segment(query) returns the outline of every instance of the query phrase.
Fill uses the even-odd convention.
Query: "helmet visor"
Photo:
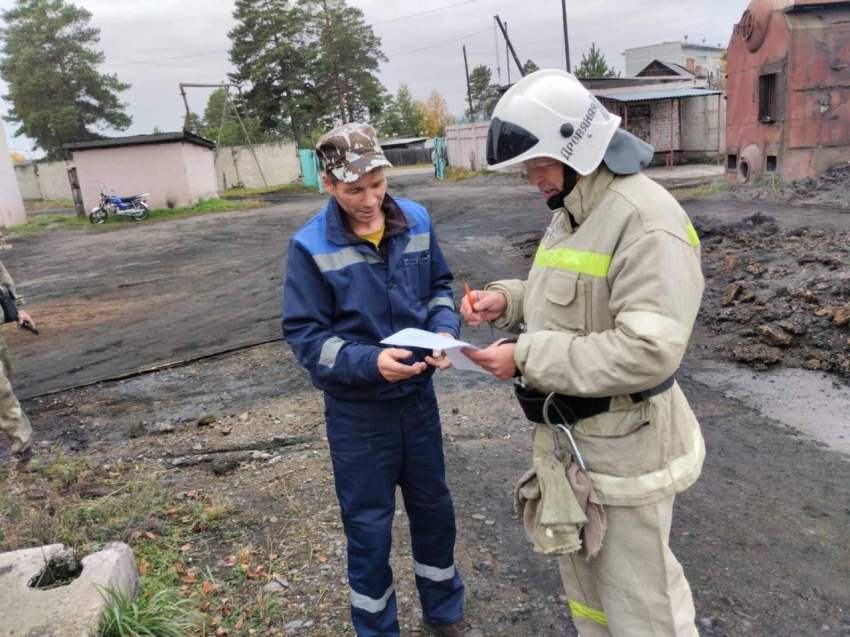
[[[509,161],[523,154],[535,146],[539,141],[537,137],[518,125],[503,121],[498,118],[492,118],[488,132],[487,151],[487,159],[488,165],[494,165]]]

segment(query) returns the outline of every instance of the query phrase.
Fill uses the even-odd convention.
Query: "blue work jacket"
[[[426,209],[417,203],[402,199],[394,200],[387,195],[383,209],[395,203],[404,215],[407,227],[401,232],[384,238],[386,259],[366,240],[350,237],[340,218],[343,213],[334,197],[324,209],[304,225],[290,240],[285,279],[282,323],[283,334],[299,361],[309,372],[314,385],[337,399],[364,401],[402,398],[431,377],[434,367],[406,381],[390,383],[378,371],[377,358],[382,349],[381,340],[402,329],[417,328],[435,333],[443,332],[459,336],[459,319],[455,311],[452,287],[453,277],[439,246]],[[409,364],[423,360],[431,351],[414,350],[414,356],[403,362]]]

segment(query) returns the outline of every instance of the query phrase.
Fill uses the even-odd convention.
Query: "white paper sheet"
[[[479,349],[478,347],[466,342],[445,337],[422,330],[411,328],[406,328],[381,341],[381,344],[390,345],[403,348],[410,347],[434,350],[444,350],[452,362],[453,367],[460,370],[489,373],[479,365],[468,358],[461,350],[462,348]]]

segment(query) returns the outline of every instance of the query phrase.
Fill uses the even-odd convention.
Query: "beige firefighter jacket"
[[[705,453],[704,441],[697,421],[678,384],[660,395],[635,404],[628,395],[654,387],[675,373],[683,356],[699,307],[704,285],[700,264],[698,237],[684,210],[667,191],[644,175],[616,176],[603,166],[582,179],[557,210],[539,248],[527,281],[509,280],[488,284],[487,289],[502,292],[509,302],[505,314],[494,324],[501,329],[517,332],[524,321],[526,328],[517,341],[515,360],[524,382],[542,391],[589,397],[612,397],[610,412],[577,422],[574,435],[602,504],[633,506],[651,503],[686,489],[699,477]],[[571,212],[578,226],[574,231],[567,210]]]

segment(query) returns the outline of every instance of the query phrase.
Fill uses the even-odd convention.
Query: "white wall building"
[[[718,86],[723,75],[721,63],[725,48],[721,46],[711,46],[703,44],[685,42],[671,42],[627,49],[625,53],[625,76],[634,77],[655,60],[676,64],[685,68],[699,78],[706,78],[711,86]]]
[[[10,155],[4,129],[0,118],[0,227],[4,228],[27,223],[27,218],[23,202]]]

